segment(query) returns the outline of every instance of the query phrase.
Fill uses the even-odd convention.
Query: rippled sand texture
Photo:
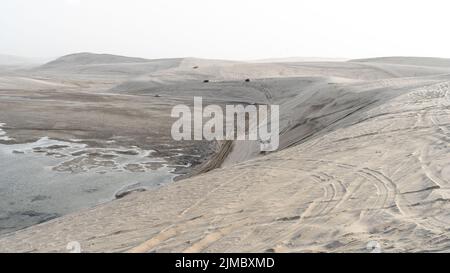
[[[0,239],[0,251],[48,251],[65,252],[67,243],[76,240],[85,252],[211,252],[215,251],[236,252],[367,252],[367,243],[377,241],[384,252],[419,251],[445,252],[450,250],[450,84],[449,69],[441,64],[434,66],[428,61],[422,64],[420,59],[393,60],[364,60],[342,63],[247,64],[235,66],[235,75],[260,75],[269,71],[283,71],[275,78],[262,77],[241,88],[242,95],[250,89],[261,95],[260,100],[279,103],[281,111],[281,151],[261,156],[251,144],[237,142],[222,168],[143,193],[136,193],[98,207],[73,214],[5,236]],[[213,89],[231,90],[223,86],[239,86],[228,81],[212,84]],[[221,75],[225,75],[228,68],[223,68]],[[182,90],[171,86],[168,90]],[[190,91],[187,83],[184,88]]]

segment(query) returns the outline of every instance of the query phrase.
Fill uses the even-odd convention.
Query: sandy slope
[[[430,67],[442,67],[446,68],[450,67],[450,60],[448,59],[441,58],[419,57],[384,57],[380,58],[358,59],[352,60],[352,62],[376,63],[390,64],[403,65],[421,66]]]
[[[222,168],[143,193],[136,194],[90,209],[53,220],[0,238],[0,251],[65,251],[68,241],[80,241],[83,251],[94,252],[172,252],[176,251],[195,252],[223,251],[227,252],[366,251],[367,242],[378,241],[384,251],[450,251],[450,245],[450,167],[450,92],[450,71],[449,67],[415,64],[373,62],[256,64],[238,63],[212,64],[194,69],[180,66],[141,75],[117,86],[111,92],[143,97],[157,94],[186,102],[194,95],[204,95],[209,101],[236,101],[281,104],[281,151],[267,155],[260,155],[252,144],[236,142]],[[214,81],[206,85],[200,82],[206,76]],[[250,84],[241,82],[246,77],[252,77]]]

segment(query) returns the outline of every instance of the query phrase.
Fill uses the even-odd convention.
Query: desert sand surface
[[[0,239],[0,252],[67,252],[66,245],[77,240],[84,252],[367,252],[367,243],[377,241],[384,252],[450,252],[450,65],[447,59],[396,57],[345,61],[297,62],[242,62],[188,58],[153,60],[84,53],[67,56],[46,65],[27,70],[2,72],[0,76],[1,151],[11,158],[14,145],[33,144],[48,154],[49,146],[39,145],[40,141],[64,141],[63,155],[72,155],[72,145],[83,145],[84,149],[102,149],[79,165],[45,162],[51,154],[37,162],[52,166],[52,173],[58,173],[58,166],[86,169],[99,155],[111,155],[110,150],[137,151],[124,153],[142,157],[141,151],[155,151],[145,155],[163,159],[168,169],[165,183],[146,187],[148,191],[131,193],[117,200],[92,198],[89,206],[81,206],[83,200],[54,219],[37,219],[45,223],[30,226],[29,222],[8,230]],[[260,154],[257,142],[237,141],[232,143],[176,142],[170,138],[170,107],[180,103],[191,105],[193,96],[202,96],[205,103],[276,104],[280,105],[280,151]],[[17,210],[21,219],[33,213],[22,213],[35,203],[25,198]],[[145,169],[140,175],[155,175],[143,167],[145,161],[139,160],[130,169]],[[14,215],[7,211],[11,204],[2,204],[3,220]],[[98,178],[88,175],[85,179],[95,185]],[[117,184],[133,184],[132,171],[128,180]],[[0,193],[13,192],[21,191],[5,187]],[[114,171],[101,169],[114,178]],[[186,174],[175,181],[173,176]],[[41,182],[44,191],[46,175]],[[61,182],[54,178],[52,186]]]

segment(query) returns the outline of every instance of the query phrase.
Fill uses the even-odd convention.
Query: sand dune
[[[437,67],[443,67],[450,68],[450,59],[439,58],[421,57],[381,57],[379,58],[359,59],[351,60],[351,62],[379,63],[391,64],[406,65],[420,66]]]
[[[41,66],[41,68],[64,66],[84,65],[93,64],[104,64],[125,63],[136,63],[149,62],[150,60],[145,59],[141,58],[137,58],[121,56],[108,54],[81,53],[76,53],[74,54],[67,55],[59,58]]]
[[[445,65],[446,60],[411,58],[386,58],[332,62],[251,63],[186,59],[174,61],[123,61],[107,58],[111,62],[99,64],[95,62],[68,65],[65,71],[78,71],[83,66],[90,80],[93,74],[104,76],[109,73],[105,66],[137,66],[165,62],[163,66],[140,73],[129,72],[126,79],[101,85],[104,105],[116,105],[115,98],[120,98],[121,109],[135,107],[133,119],[140,120],[158,134],[133,129],[143,136],[149,134],[151,139],[139,142],[143,147],[164,138],[172,105],[191,102],[193,96],[203,96],[205,101],[223,104],[232,102],[280,105],[280,151],[261,155],[257,143],[235,141],[220,168],[140,193],[133,193],[121,199],[68,215],[0,237],[0,251],[64,252],[69,241],[79,241],[85,252],[321,252],[365,252],[369,241],[378,241],[385,252],[450,251],[450,184],[450,114],[450,68]],[[67,92],[82,92],[99,100],[94,84],[81,89],[67,86]],[[146,116],[140,110],[152,108],[152,123],[144,123]],[[13,119],[1,111],[0,119]],[[44,67],[35,73],[50,73]],[[19,136],[4,128],[13,138]],[[116,127],[109,132],[124,132]],[[71,98],[66,94],[61,100]],[[10,125],[11,120],[1,120]],[[126,125],[128,119],[121,117]]]
[[[77,53],[75,54],[67,55],[45,64],[35,69],[34,72],[40,74],[70,75],[74,76],[79,75],[90,76],[117,76],[126,77],[135,76],[146,73],[167,69],[173,67],[177,67],[183,59],[155,59],[151,60],[140,58],[136,58],[105,54],[81,53]]]
[[[283,58],[273,58],[254,60],[248,62],[257,63],[280,63],[299,62],[339,62],[348,61],[348,59],[342,58],[331,58],[311,57],[287,57]]]

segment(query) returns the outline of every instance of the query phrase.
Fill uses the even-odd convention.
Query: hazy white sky
[[[450,57],[450,0],[379,0],[375,1],[351,0],[266,1],[261,0],[49,0],[0,0],[0,54],[8,54],[33,57],[53,57],[76,52],[87,52],[107,53],[154,58],[191,56],[208,58],[245,59],[298,56],[309,57],[338,57],[351,58],[396,55]]]

